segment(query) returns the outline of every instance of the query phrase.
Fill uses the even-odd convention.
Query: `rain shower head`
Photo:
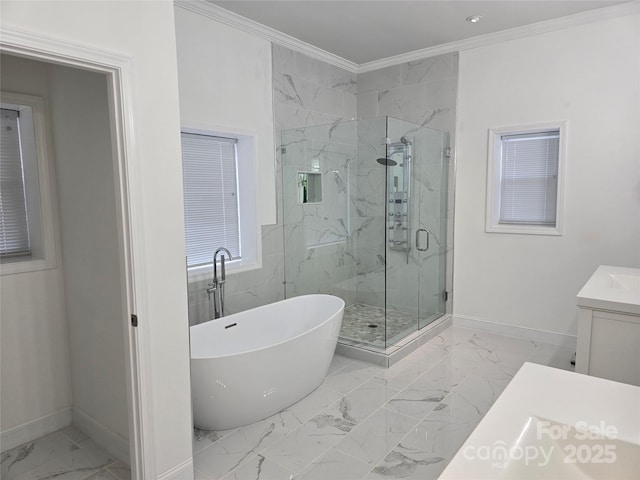
[[[377,158],[376,161],[380,164],[384,166],[390,167],[398,165],[396,164],[398,163],[394,160],[389,158]]]

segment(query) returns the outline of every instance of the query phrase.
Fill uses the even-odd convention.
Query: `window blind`
[[[187,262],[189,267],[212,263],[215,250],[220,247],[226,247],[235,258],[241,258],[240,240],[236,148],[236,140],[199,134],[182,133],[182,148],[183,176]]]
[[[1,124],[0,139],[0,256],[9,256],[30,255],[30,245],[25,193],[20,140],[19,119],[19,111],[7,109],[0,109]]]
[[[523,134],[505,135],[501,137],[502,145],[500,215],[499,224],[523,224],[555,226],[556,222],[556,212],[558,176],[559,142],[559,131],[550,131]]]

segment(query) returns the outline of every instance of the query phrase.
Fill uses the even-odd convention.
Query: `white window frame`
[[[554,235],[558,236],[563,234],[564,220],[564,182],[566,166],[566,144],[567,122],[563,121],[509,127],[493,128],[489,130],[488,147],[488,159],[485,230],[488,233],[529,234],[538,235]],[[559,131],[559,144],[557,190],[556,215],[556,221],[555,225],[500,224],[500,208],[502,157],[502,136],[535,133],[553,130]]]
[[[256,136],[255,132],[242,131],[232,128],[214,127],[190,123],[189,126],[182,126],[181,133],[204,135],[236,139],[239,222],[240,230],[240,246],[242,254],[242,258],[238,260],[226,261],[225,265],[227,274],[232,274],[258,269],[262,267],[261,229],[257,217],[257,175]],[[190,282],[211,278],[213,267],[213,258],[214,250],[211,254],[212,260],[210,264],[200,265],[188,268],[188,278]]]
[[[54,209],[55,201],[53,185],[53,179],[50,161],[49,139],[45,109],[45,102],[42,97],[3,91],[0,94],[2,107],[20,111],[22,122],[22,127],[29,129],[31,122],[33,127],[28,136],[33,138],[34,142],[25,142],[20,146],[23,150],[24,162],[35,162],[35,168],[25,166],[25,187],[30,230],[31,234],[32,252],[31,256],[21,256],[5,259],[0,266],[0,275],[17,274],[57,268]],[[38,191],[38,198],[29,197],[29,191]],[[26,174],[27,169],[33,170],[31,174]]]

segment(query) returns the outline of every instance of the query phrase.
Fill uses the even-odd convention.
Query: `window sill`
[[[5,261],[0,264],[0,276],[27,273],[52,269],[56,268],[56,264],[44,259],[32,259],[28,260],[18,258],[13,261]]]
[[[562,232],[559,226],[548,227],[536,225],[514,225],[497,224],[493,225],[486,225],[485,232],[490,233],[517,234],[534,235],[562,236]]]
[[[242,261],[236,262],[232,261],[225,263],[226,274],[229,275],[261,269],[263,264],[256,262],[248,262],[242,263]],[[213,264],[209,264],[196,267],[192,267],[188,269],[188,282],[194,282],[201,281],[207,279],[211,279],[213,275]]]

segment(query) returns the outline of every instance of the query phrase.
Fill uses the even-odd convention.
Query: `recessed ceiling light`
[[[480,22],[483,17],[480,15],[473,15],[466,18],[466,21],[472,23],[476,23]]]

